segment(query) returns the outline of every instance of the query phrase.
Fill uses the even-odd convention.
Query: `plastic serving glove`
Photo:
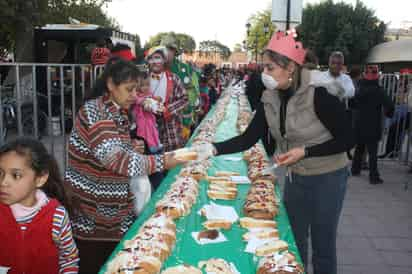
[[[135,176],[137,177],[132,177],[130,183],[130,189],[132,193],[133,193],[135,197],[134,202],[134,210],[137,215],[140,213],[146,204],[150,199],[151,195],[151,185],[148,176]]]
[[[196,159],[202,161],[214,156],[216,154],[216,150],[214,146],[210,143],[204,143],[197,145],[193,146],[193,150],[197,152],[198,154],[198,158]]]

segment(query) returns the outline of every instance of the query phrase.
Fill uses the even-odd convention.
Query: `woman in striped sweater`
[[[163,171],[181,163],[173,158],[173,152],[154,155],[143,155],[144,145],[138,140],[130,138],[129,129],[128,109],[136,100],[136,92],[140,72],[133,63],[117,58],[112,58],[108,62],[102,75],[97,81],[93,92],[79,111],[69,141],[69,161],[65,177],[65,185],[72,195],[74,207],[72,218],[72,223],[75,237],[79,248],[81,261],[80,266],[80,273],[97,273],[99,269],[136,218],[133,208],[134,195],[130,191],[130,180],[137,177]],[[150,184],[138,184],[139,192],[144,193],[150,192]]]
[[[72,234],[69,217],[65,207],[67,207],[67,200],[64,195],[63,186],[56,161],[47,151],[45,147],[38,141],[26,138],[20,138],[0,148],[0,241],[1,245],[0,252],[0,266],[10,268],[8,274],[53,274],[57,273],[72,274],[78,273],[78,265],[79,261],[78,252]]]

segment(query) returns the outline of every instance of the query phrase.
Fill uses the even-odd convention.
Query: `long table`
[[[206,220],[197,213],[205,204],[209,204],[212,200],[208,198],[206,192],[208,183],[204,181],[200,181],[199,196],[189,215],[181,218],[176,221],[177,229],[177,238],[176,245],[171,256],[165,262],[162,269],[184,263],[196,266],[199,261],[214,258],[221,258],[233,263],[242,274],[251,274],[256,272],[257,264],[260,258],[244,251],[246,243],[242,241],[242,236],[247,230],[240,227],[239,223],[233,224],[231,230],[222,230],[228,241],[221,243],[202,245],[198,245],[190,234],[195,231],[199,231],[203,230],[202,223]],[[166,193],[173,182],[181,167],[178,167],[170,171],[143,211],[135,222],[131,227],[99,273],[105,273],[107,264],[122,248],[124,240],[130,240],[138,231],[143,222],[151,216],[155,211],[155,205],[160,198]],[[230,103],[226,109],[226,117],[219,125],[216,131],[215,141],[222,141],[238,135],[236,125],[238,114],[238,108],[237,99],[232,98]],[[247,165],[244,160],[238,161],[229,161],[225,159],[229,156],[234,157],[242,157],[242,153],[218,156],[211,159],[212,164],[208,171],[211,176],[219,170],[240,172],[241,175],[247,176]],[[276,219],[280,236],[280,238],[288,242],[290,251],[296,255],[298,262],[301,262],[283,203],[279,203],[279,213]],[[220,200],[212,201],[220,205],[228,205],[234,207],[239,217],[243,217],[243,205],[250,185],[239,185],[237,199],[232,201],[226,201]],[[277,196],[280,200],[280,191],[278,185],[276,191]],[[214,115],[214,109],[213,108],[208,115]]]

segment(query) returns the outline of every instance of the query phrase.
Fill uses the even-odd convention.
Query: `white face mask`
[[[278,82],[271,76],[265,73],[262,73],[261,76],[262,81],[265,87],[269,90],[275,90],[278,86]]]

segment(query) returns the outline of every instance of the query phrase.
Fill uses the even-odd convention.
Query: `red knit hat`
[[[136,58],[135,57],[132,52],[131,49],[122,49],[124,50],[117,51],[112,53],[113,56],[117,56],[123,59],[129,61],[131,61]]]
[[[402,68],[404,69],[400,69],[400,74],[412,74],[412,68]]]
[[[303,47],[302,43],[295,41],[292,34],[286,33],[279,31],[273,35],[266,48],[266,50],[270,50],[280,54],[287,57],[295,62],[301,66],[304,62],[306,51]]]

